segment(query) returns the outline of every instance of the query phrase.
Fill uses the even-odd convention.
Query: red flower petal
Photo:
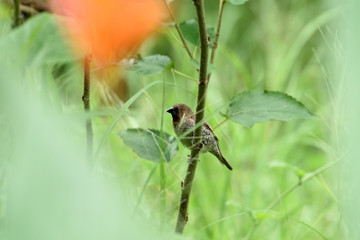
[[[78,53],[83,54],[91,53],[96,62],[100,64],[105,64],[119,60],[125,57],[139,46],[149,34],[156,30],[164,14],[161,2],[157,0],[62,0],[51,0],[52,4],[52,8],[54,12],[64,17],[64,21],[60,23],[70,35],[70,37]]]

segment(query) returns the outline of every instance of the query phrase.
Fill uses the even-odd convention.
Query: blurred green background
[[[336,163],[347,154],[342,141],[344,117],[342,103],[345,74],[343,68],[345,53],[341,40],[344,14],[339,7],[325,0],[282,1],[268,0],[251,0],[244,5],[234,6],[228,3],[225,8],[219,46],[208,91],[205,117],[219,138],[222,151],[234,169],[231,173],[210,154],[202,155],[195,178],[189,206],[189,220],[185,229],[185,238],[194,239],[357,239],[348,226],[352,218],[344,218],[341,191],[348,183],[341,181],[347,172]],[[0,239],[105,239],[178,238],[173,235],[180,195],[180,185],[186,171],[188,150],[181,146],[173,159],[163,165],[165,173],[163,177],[158,163],[139,158],[121,139],[117,132],[129,128],[147,128],[160,129],[162,120],[164,131],[173,135],[171,115],[163,112],[176,103],[184,103],[195,109],[197,83],[182,74],[197,78],[197,71],[192,67],[173,27],[164,27],[146,41],[139,52],[143,56],[158,54],[170,56],[174,69],[155,76],[145,77],[135,72],[120,70],[110,76],[92,76],[91,115],[93,120],[95,149],[125,102],[144,87],[155,81],[166,81],[165,94],[161,83],[146,89],[122,116],[105,142],[92,169],[87,164],[85,153],[85,118],[82,102],[82,71],[79,60],[74,58],[61,38],[50,15],[41,13],[31,17],[16,29],[12,29],[12,7],[2,1],[0,10]],[[235,94],[250,89],[262,89],[285,92],[299,100],[319,118],[286,122],[274,121],[256,124],[250,129],[229,121],[215,127],[224,120],[227,105]],[[173,1],[178,23],[195,17],[195,10],[191,1]],[[205,1],[208,25],[216,26],[219,1]],[[305,183],[299,184],[299,178],[311,175]],[[200,50],[190,44],[191,49],[197,57]]]

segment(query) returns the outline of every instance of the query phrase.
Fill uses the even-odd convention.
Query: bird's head
[[[168,109],[167,112],[171,114],[173,119],[173,121],[179,121],[183,118],[193,117],[194,115],[192,111],[187,105],[183,104],[175,104],[175,105]]]

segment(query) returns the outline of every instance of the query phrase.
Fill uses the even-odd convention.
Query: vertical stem
[[[90,112],[90,69],[91,55],[87,55],[84,59],[84,86],[82,100],[84,105],[84,109],[86,113]],[[87,148],[87,157],[90,164],[92,164],[93,160],[93,134],[92,121],[90,115],[86,120],[86,128]]]
[[[204,0],[193,0],[196,10],[198,18],[198,22],[200,38],[200,66],[198,88],[198,93],[196,111],[196,116],[195,114],[196,121],[195,125],[199,127],[195,128],[194,139],[201,139],[202,124],[197,125],[203,121],[205,105],[207,85],[207,74],[208,52],[208,43],[205,17],[204,6]],[[197,141],[196,145],[191,151],[191,155],[185,178],[182,187],[179,210],[175,232],[182,234],[187,220],[188,207],[191,190],[194,177],[199,157],[199,153],[201,148],[201,141]]]
[[[14,0],[14,14],[13,19],[14,17],[13,22],[14,20],[13,24],[13,27],[16,27],[20,25],[20,0]]]

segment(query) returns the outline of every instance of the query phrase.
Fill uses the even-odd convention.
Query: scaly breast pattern
[[[191,132],[185,136],[183,136],[184,133],[190,129],[194,127],[195,123],[193,119],[187,119],[183,121],[182,121],[174,126],[176,131],[175,131],[180,140],[184,146],[190,149],[196,142],[193,138],[193,132]],[[213,152],[215,148],[216,151],[217,141],[211,130],[206,127],[203,124],[202,129],[202,140],[203,146],[201,150],[201,153],[205,153],[209,151]]]

